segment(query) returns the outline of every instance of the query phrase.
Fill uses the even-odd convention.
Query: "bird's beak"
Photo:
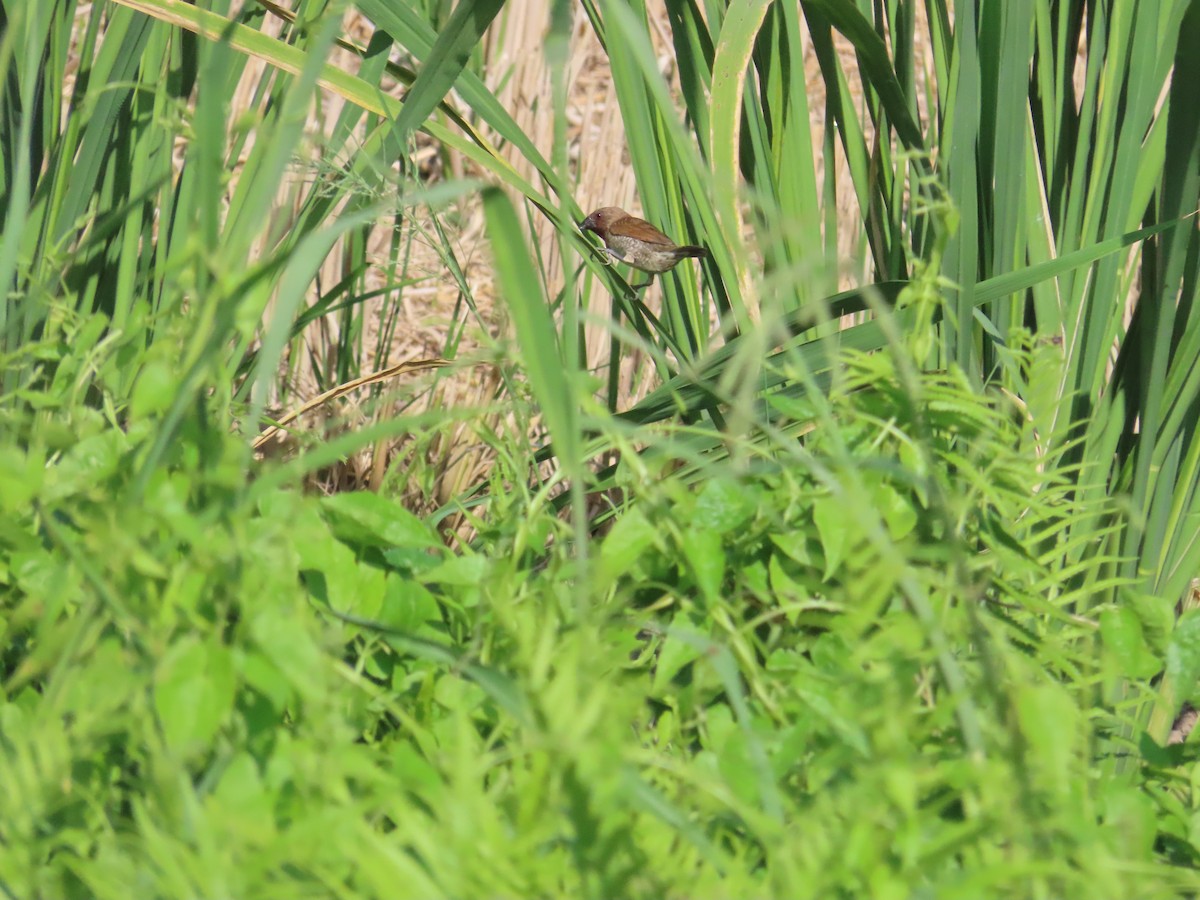
[[[589,216],[577,225],[581,231],[595,230],[595,228],[592,216]]]

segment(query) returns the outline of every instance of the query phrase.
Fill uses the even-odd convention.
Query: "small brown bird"
[[[635,217],[616,207],[605,207],[592,212],[579,226],[582,231],[594,231],[604,242],[609,255],[651,275],[671,270],[681,259],[706,256],[707,250],[697,246],[680,246],[645,220]]]

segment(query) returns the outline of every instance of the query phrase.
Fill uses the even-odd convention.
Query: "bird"
[[[705,257],[708,253],[704,248],[692,245],[678,245],[647,221],[629,214],[617,207],[604,207],[594,211],[579,224],[580,231],[593,231],[603,240],[607,254],[653,276],[668,271],[685,258]]]

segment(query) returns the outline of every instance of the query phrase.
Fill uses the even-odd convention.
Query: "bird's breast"
[[[673,246],[652,243],[625,235],[609,234],[608,247],[622,259],[639,270],[655,274],[667,271],[678,262],[679,257],[675,254]]]

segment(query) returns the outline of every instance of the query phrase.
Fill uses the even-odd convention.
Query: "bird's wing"
[[[611,233],[628,236],[652,244],[658,244],[673,247],[676,243],[648,222],[639,218],[628,216],[614,223],[610,228]]]

